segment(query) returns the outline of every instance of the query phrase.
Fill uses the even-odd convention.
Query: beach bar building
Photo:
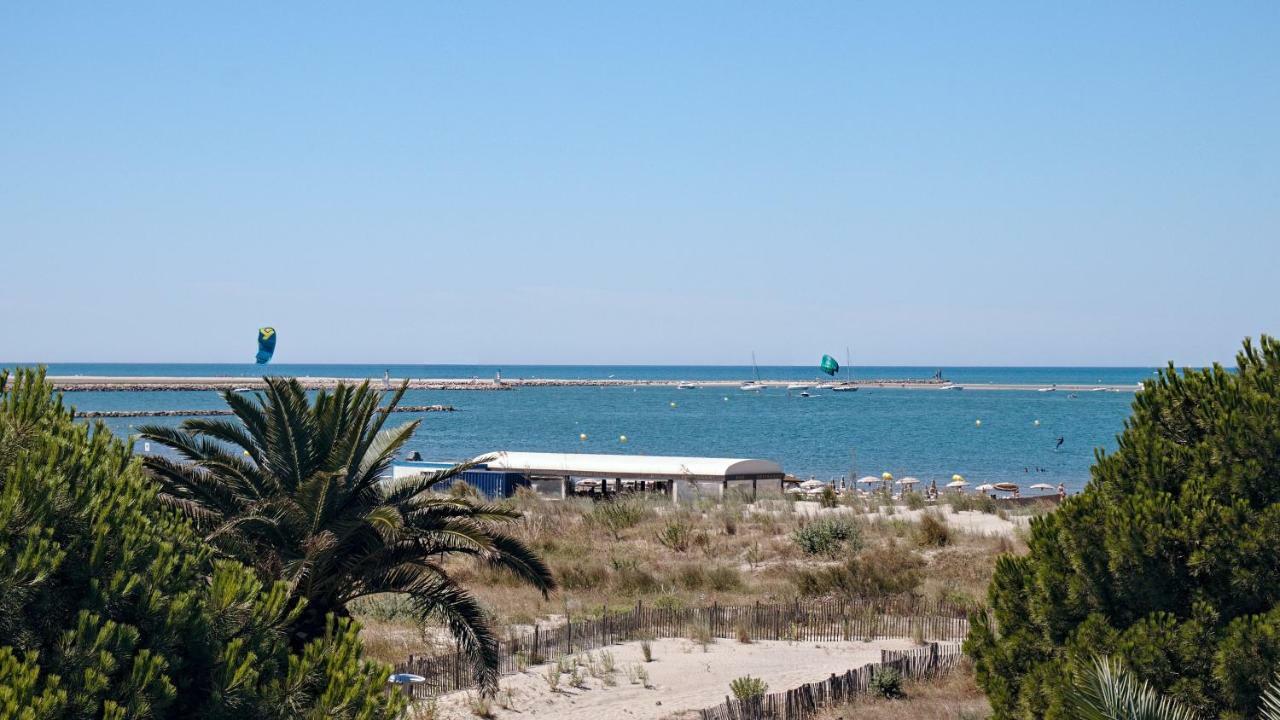
[[[563,498],[588,488],[590,492],[605,495],[628,492],[659,492],[667,495],[676,503],[701,497],[721,498],[731,489],[753,498],[761,490],[781,491],[784,474],[779,464],[769,460],[697,457],[522,452],[498,452],[485,456],[488,460],[467,473],[462,479],[478,487],[488,496],[511,495],[518,486],[527,486],[544,495]],[[393,466],[393,476],[397,478],[446,467],[440,463],[400,462]],[[491,481],[480,474],[492,474],[496,478]]]

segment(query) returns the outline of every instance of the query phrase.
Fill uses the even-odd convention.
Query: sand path
[[[880,660],[880,650],[912,647],[909,640],[885,640],[870,642],[797,643],[782,641],[764,641],[747,644],[721,638],[704,649],[692,641],[667,639],[652,642],[654,662],[644,663],[639,642],[608,647],[617,664],[614,686],[608,686],[600,679],[588,677],[586,689],[569,687],[569,675],[561,675],[560,691],[552,693],[546,680],[546,665],[533,667],[525,673],[502,679],[499,701],[510,703],[510,711],[493,702],[495,718],[545,717],[572,720],[599,720],[603,719],[648,720],[675,717],[723,702],[733,679],[746,675],[765,679],[771,692],[789,689]],[[454,693],[439,698],[439,717],[460,720],[474,717],[468,705],[468,693]],[[649,688],[628,681],[627,668],[643,667],[649,676]]]

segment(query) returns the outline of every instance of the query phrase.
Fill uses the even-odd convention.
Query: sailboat
[[[753,350],[752,357],[754,379],[740,386],[739,390],[758,392],[764,390],[765,386],[760,382],[758,368],[755,355]]]
[[[853,384],[851,380],[832,385],[831,390],[834,392],[855,392],[859,390],[858,386]],[[848,347],[846,347],[846,363],[845,368],[850,370],[850,351]]]

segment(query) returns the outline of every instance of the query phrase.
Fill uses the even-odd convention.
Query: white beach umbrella
[[[1055,489],[1052,485],[1044,483],[1038,483],[1030,486],[1030,489],[1037,490],[1046,490],[1046,491]]]
[[[880,477],[872,476],[865,476],[857,480],[857,484],[878,484],[884,482]]]
[[[921,481],[914,477],[909,476],[905,477],[898,481],[898,485],[912,485],[917,484]]]
[[[992,484],[983,484],[973,488],[979,492],[988,492],[994,489]]]
[[[948,483],[946,487],[951,488],[961,488],[966,486],[970,483],[961,479],[957,479],[959,480],[954,480]]]
[[[827,484],[822,481],[814,479],[810,479],[800,483],[800,487],[807,489],[820,488]]]

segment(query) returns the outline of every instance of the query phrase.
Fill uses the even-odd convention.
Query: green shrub
[[[835,556],[847,551],[855,551],[860,547],[861,541],[860,528],[857,521],[847,517],[836,516],[823,518],[808,523],[796,529],[792,534],[793,539],[803,552],[810,555],[820,555]]]
[[[900,672],[891,666],[880,666],[873,670],[869,683],[869,689],[871,693],[877,696],[889,699],[895,699],[903,696],[902,685],[902,677]]]
[[[768,689],[768,685],[762,679],[749,676],[742,676],[731,681],[730,688],[732,693],[735,698],[741,701],[748,701],[757,700],[764,697]]]
[[[632,497],[617,497],[597,503],[588,516],[589,522],[609,532],[615,540],[621,539],[621,531],[636,526],[645,519],[650,510],[640,499]]]
[[[264,584],[252,570],[231,560],[218,560],[185,518],[159,500],[156,483],[145,475],[129,444],[113,437],[104,425],[77,423],[39,371],[22,370],[11,385],[8,374],[0,371],[0,717],[9,718],[311,718],[394,718],[403,704],[403,696],[383,694],[389,668],[365,660],[356,624],[330,618],[323,635],[292,649],[284,629],[298,613],[283,582]]]
[[[684,515],[679,515],[666,522],[662,530],[657,534],[656,538],[660,544],[674,551],[683,553],[688,551],[693,541],[694,531],[691,523]]]
[[[912,510],[920,510],[924,508],[926,504],[924,496],[917,492],[911,491],[903,494],[902,497],[908,508]]]
[[[1138,679],[1205,717],[1257,717],[1262,690],[1280,661],[1280,489],[1280,342],[1265,336],[1257,346],[1246,340],[1234,372],[1221,367],[1180,373],[1170,366],[1138,393],[1114,453],[1099,453],[1085,492],[1067,499],[1056,512],[1032,520],[1028,556],[999,558],[989,592],[992,616],[975,615],[965,649],[974,658],[976,676],[997,717],[1023,716],[1030,706],[1063,717],[1063,679],[1084,672],[1096,654],[1117,660]]]

